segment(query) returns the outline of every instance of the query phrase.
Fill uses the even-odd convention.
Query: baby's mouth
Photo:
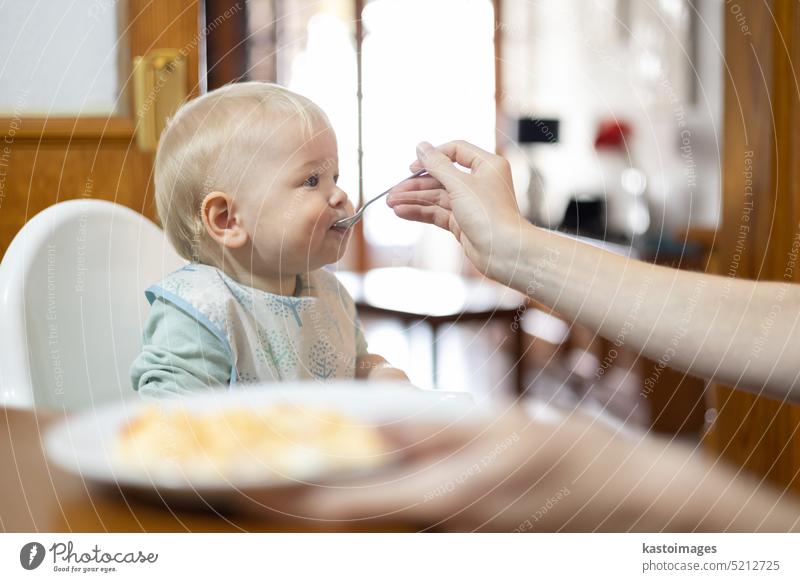
[[[338,225],[339,222],[348,217],[339,217],[334,220],[334,221],[330,227],[330,230],[333,230],[339,232],[345,232],[349,229],[347,227]]]

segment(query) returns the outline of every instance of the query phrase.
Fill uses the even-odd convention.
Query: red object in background
[[[631,127],[629,123],[625,121],[613,119],[606,119],[599,123],[594,145],[596,149],[609,148],[624,149],[626,139],[631,136]]]

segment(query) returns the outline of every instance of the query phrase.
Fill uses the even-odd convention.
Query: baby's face
[[[349,231],[331,228],[337,220],[353,214],[354,210],[345,192],[337,186],[339,170],[336,136],[330,126],[315,124],[311,139],[305,139],[297,122],[288,122],[271,137],[273,145],[266,160],[254,160],[256,176],[250,184],[244,200],[246,227],[252,241],[253,267],[282,274],[306,272],[337,261],[344,255],[349,237]]]

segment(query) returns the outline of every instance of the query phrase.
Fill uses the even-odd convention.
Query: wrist
[[[550,233],[526,222],[514,228],[509,228],[497,249],[495,260],[490,261],[490,277],[503,284],[507,285],[528,296],[537,299],[543,290],[552,286],[551,281],[557,279],[554,274],[557,270],[561,254],[558,242]]]
[[[530,244],[531,231],[536,228],[519,215],[509,220],[497,220],[496,227],[492,229],[492,236],[480,251],[485,266],[484,275],[504,284],[509,284],[519,270],[527,261],[531,251]]]

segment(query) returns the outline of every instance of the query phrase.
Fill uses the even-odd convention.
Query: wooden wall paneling
[[[796,107],[791,108],[787,131],[791,149],[790,159],[786,163],[784,168],[788,175],[786,179],[792,188],[794,204],[792,211],[792,223],[800,234],[800,86],[798,82],[800,75],[800,9],[794,4],[794,13],[785,18],[786,26],[782,28],[784,38],[788,37],[792,40],[788,45],[787,51],[790,58],[791,67],[787,68],[787,80],[792,81],[788,84],[787,93]],[[794,442],[798,443],[791,449],[791,465],[793,472],[791,476],[795,486],[795,490],[800,490],[798,483],[797,475],[800,470],[800,434],[795,433]],[[789,415],[789,422],[793,430],[800,426],[800,407],[791,407]],[[794,281],[800,281],[800,267],[794,274]]]
[[[797,3],[778,0],[741,2],[741,16],[725,7],[725,102],[723,196],[723,222],[714,263],[720,275],[783,281],[788,253],[797,232],[800,203],[798,196],[797,117],[800,104],[797,91],[798,25],[800,10]],[[710,391],[710,403],[717,413],[706,440],[714,452],[780,485],[800,490],[797,474],[800,467],[800,408],[715,384]],[[743,34],[740,17],[745,17],[750,34]],[[792,273],[791,280],[798,281],[798,273]]]
[[[128,35],[131,56],[142,55],[156,48],[174,48],[185,51],[188,66],[187,77],[191,96],[199,95],[200,50],[203,46],[205,31],[200,28],[202,14],[200,0],[128,0],[128,8],[130,27]],[[244,5],[240,4],[238,10],[244,10]],[[209,28],[209,23],[205,23],[205,27]]]

